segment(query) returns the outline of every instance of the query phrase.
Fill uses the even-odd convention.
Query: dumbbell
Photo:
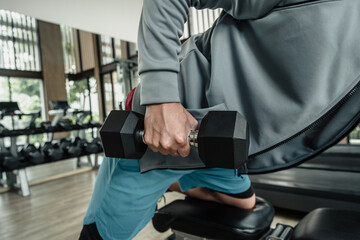
[[[60,142],[60,147],[64,153],[71,157],[77,157],[81,155],[82,151],[82,150],[79,145],[78,147],[77,141],[72,141],[69,139],[61,139]]]
[[[44,154],[41,153],[39,149],[37,149],[33,144],[29,144],[21,150],[21,152],[29,162],[36,165],[36,164],[40,164],[44,163],[45,159],[45,158]]]
[[[101,142],[99,138],[95,138],[93,139],[89,142],[87,142],[86,147],[85,149],[87,153],[98,153],[102,151],[102,149]]]
[[[16,157],[12,156],[5,156],[4,159],[3,163],[3,167],[8,170],[13,170],[23,168],[27,166],[25,162],[24,164],[25,157],[21,156]]]
[[[87,145],[87,143],[86,139],[82,139],[79,137],[75,137],[73,141],[73,145],[74,144],[81,150],[81,154],[85,152],[85,149]]]
[[[203,119],[198,131],[192,131],[189,137],[190,145],[198,148],[199,156],[207,168],[219,168],[238,169],[247,161],[249,144],[248,135],[248,125],[245,119],[236,111],[210,111]],[[143,141],[144,128],[143,115],[130,111],[112,110],[100,130],[100,135],[104,151],[107,157],[124,158],[137,159],[142,157],[147,147]]]
[[[63,156],[63,151],[58,147],[60,146],[55,145],[50,142],[44,142],[41,147],[41,151],[45,156],[45,158],[49,161],[55,161],[60,160]]]
[[[7,157],[11,156],[11,152],[10,152],[9,148],[0,148],[0,167],[4,165],[3,164],[5,159],[5,157]]]

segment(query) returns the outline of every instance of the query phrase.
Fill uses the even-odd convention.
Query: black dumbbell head
[[[123,111],[113,110],[106,119],[103,125],[100,130],[100,135],[104,151],[107,157],[126,158],[134,159],[139,158],[143,155],[146,149],[146,145],[138,138],[138,132],[144,129],[143,116],[135,112],[129,111]]]
[[[43,155],[40,151],[36,151],[31,153],[30,152],[28,159],[29,157],[30,162],[35,165],[44,163],[45,159],[44,153]]]
[[[4,158],[3,166],[8,170],[12,170],[19,169],[24,167],[24,164],[22,163],[24,159],[24,157],[18,157],[8,156]]]
[[[37,148],[32,144],[28,144],[21,150],[21,154],[22,153],[27,157],[29,157],[30,153],[37,151]]]
[[[49,161],[56,161],[62,159],[64,152],[60,149],[58,144],[53,144],[50,142],[46,142],[42,144],[41,151],[45,156],[45,159]]]
[[[208,168],[222,168],[237,169],[241,167],[247,160],[249,144],[248,133],[248,125],[245,119],[237,111],[210,111],[203,119],[198,133],[199,155],[201,159]]]

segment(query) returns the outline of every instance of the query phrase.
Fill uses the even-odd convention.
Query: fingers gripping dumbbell
[[[213,167],[235,169],[240,168],[247,160],[249,144],[248,135],[248,125],[245,119],[236,111],[210,111],[203,119],[198,131],[192,131],[189,136],[189,142],[191,146],[198,147],[199,155],[206,167]],[[130,111],[125,111],[113,110],[106,119],[100,130],[100,135],[106,157],[138,159],[143,155],[147,147],[143,141],[144,128],[143,115]]]

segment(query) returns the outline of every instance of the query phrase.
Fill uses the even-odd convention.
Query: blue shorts
[[[250,185],[250,181],[247,175],[238,175],[236,170],[214,168],[210,169],[188,170],[154,170],[141,174],[139,170],[139,164],[137,160],[131,159],[104,158],[98,173],[91,201],[84,219],[84,225],[95,223],[102,238],[106,240],[111,239],[132,239],[152,218],[155,210],[157,201],[166,191],[171,184],[178,181],[182,191],[186,191],[192,188],[199,187],[206,187],[218,191],[231,194],[241,193],[249,189]]]

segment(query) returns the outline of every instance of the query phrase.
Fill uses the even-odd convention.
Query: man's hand
[[[144,140],[150,149],[155,152],[159,152],[164,155],[180,156],[185,157],[189,155],[190,151],[188,136],[191,130],[195,130],[197,128],[198,124],[197,120],[179,103],[165,103],[161,104],[147,105],[144,123],[145,131]]]

